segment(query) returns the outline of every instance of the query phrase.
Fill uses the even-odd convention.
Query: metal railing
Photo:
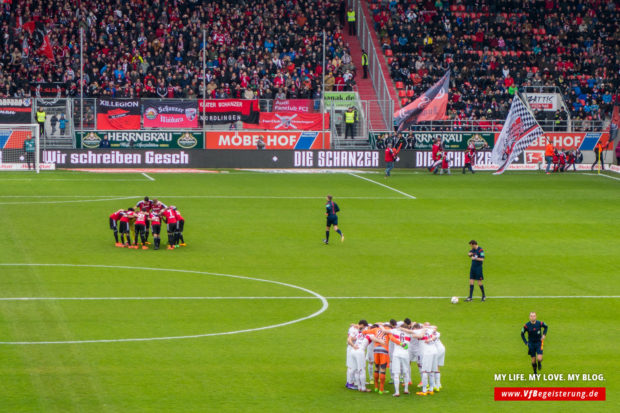
[[[353,0],[354,8],[357,18],[357,32],[360,43],[362,47],[368,54],[368,72],[375,90],[386,129],[393,125],[394,102],[390,94],[386,80],[380,63],[380,59],[384,59],[383,55],[378,55],[372,37],[372,33],[365,18],[363,10],[365,3],[359,0]]]

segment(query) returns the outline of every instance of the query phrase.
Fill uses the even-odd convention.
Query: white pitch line
[[[141,174],[146,177],[148,179],[152,181],[155,181],[155,179],[148,175],[149,174],[143,173]]]
[[[592,295],[577,295],[573,296],[569,295],[558,295],[556,296],[486,296],[487,299],[554,299],[577,298],[581,299],[610,298],[620,298],[620,295],[600,295],[596,296]],[[375,297],[371,296],[327,296],[324,298],[331,300],[344,300],[367,299],[405,299],[420,300],[449,299],[453,297],[449,296],[405,296],[397,297],[379,296]],[[301,298],[313,298],[311,297],[298,297]],[[458,297],[459,298],[466,298],[466,296]]]
[[[620,178],[611,176],[610,175],[602,174],[587,173],[583,173],[584,175],[595,176],[600,176],[605,177],[611,179],[620,181]]]
[[[324,199],[324,196],[249,196],[241,195],[237,196],[233,195],[206,195],[204,196],[156,196],[160,199],[168,198],[185,199],[195,198],[196,199],[259,199],[281,199],[304,200],[315,200]],[[135,196],[128,196],[109,198],[102,198],[99,196],[86,196],[89,197],[97,197],[97,199],[65,200],[49,201],[30,201],[0,202],[0,205],[20,205],[43,204],[52,204],[71,203],[90,202],[109,201],[131,199],[141,199],[142,196],[137,195]],[[353,197],[339,196],[339,199],[375,200],[403,200],[406,198],[398,197]],[[19,198],[19,196],[8,195],[10,196],[0,196],[0,198]],[[50,195],[50,198],[66,197],[64,196],[58,196]],[[85,197],[77,195],[75,196],[65,196],[68,197]],[[44,198],[48,196],[37,196],[37,198]],[[23,198],[30,198],[28,195]]]
[[[161,296],[155,296],[151,297],[0,297],[0,301],[128,301],[151,300],[264,300],[296,300],[317,299],[313,296],[171,296],[167,297]],[[375,297],[369,296],[326,296],[325,299],[332,300],[354,300],[358,299],[365,300],[379,299],[377,300],[392,299],[425,300],[441,300],[453,298],[446,296],[421,296],[395,297],[379,296]],[[559,296],[487,296],[487,299],[587,299],[620,298],[620,295],[579,296],[561,295]]]
[[[137,198],[135,197],[120,197],[116,198],[106,198],[74,200],[45,201],[40,201],[18,202],[0,202],[0,205],[20,205],[29,204],[27,205],[34,204],[50,204],[71,203],[94,202],[124,200]]]
[[[322,305],[320,309],[309,315],[296,319],[276,324],[248,329],[191,335],[160,337],[130,338],[114,339],[84,340],[52,341],[0,341],[0,345],[34,345],[67,344],[105,343],[128,342],[136,342],[187,339],[236,334],[259,331],[277,328],[301,322],[318,316],[327,310],[329,305],[327,299],[321,295],[309,289],[292,284],[271,280],[237,275],[191,270],[157,268],[151,267],[113,266],[109,265],[87,264],[48,264],[26,263],[0,263],[0,266],[9,267],[28,266],[37,267],[43,267],[47,266],[56,267],[108,268],[111,269],[123,269],[172,272],[215,276],[269,283],[283,286],[299,290],[312,295],[311,299],[319,299]]]
[[[411,199],[418,199],[414,196],[406,193],[389,186],[361,176],[353,173],[349,173],[349,175],[353,176],[358,178],[375,184],[386,188],[401,194]]]
[[[9,178],[0,180],[0,182],[9,181],[35,181],[39,182],[44,181],[60,181],[83,182],[95,182],[95,183],[104,181],[111,182],[144,182],[144,179],[54,179],[40,178],[42,179],[26,178]]]
[[[123,301],[146,300],[245,300],[252,300],[267,299],[271,300],[280,299],[315,299],[318,297],[310,296],[305,297],[295,296],[221,296],[183,297],[180,296],[176,297],[175,296],[167,297],[159,296],[161,297],[1,297],[0,301],[109,301]]]

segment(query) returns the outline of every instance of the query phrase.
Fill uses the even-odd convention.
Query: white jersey
[[[359,328],[356,326],[351,326],[348,331],[347,336],[354,342],[356,339],[359,333]],[[351,347],[348,343],[348,339],[347,341],[347,346],[350,347]]]
[[[351,352],[354,348],[349,344],[349,340],[347,338],[346,360],[346,366],[349,368],[353,368],[354,362],[352,357]],[[351,341],[355,341],[359,332],[359,330],[357,326],[354,326],[350,327],[347,334],[348,338],[351,338]]]
[[[426,372],[431,372],[437,370],[437,350],[434,341],[426,339],[428,340],[421,341],[421,352],[422,370]],[[425,333],[425,337],[431,337],[434,331],[430,329],[426,329]]]
[[[413,339],[409,347],[409,351],[410,361],[413,362],[419,363],[419,359],[421,355],[421,347],[422,343],[421,341],[417,339]]]
[[[409,345],[411,343],[412,339],[411,335],[408,334],[397,328],[391,330],[390,333],[396,337],[401,343],[405,343]],[[393,357],[399,357],[404,358],[408,360],[409,358],[409,351],[398,345],[392,341],[389,341],[394,344]]]

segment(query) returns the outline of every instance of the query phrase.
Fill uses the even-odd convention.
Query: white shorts
[[[355,370],[361,370],[365,371],[366,362],[364,349],[358,349],[356,350],[354,349],[350,352],[353,363],[351,367]]]
[[[409,371],[409,359],[401,356],[395,355],[391,360],[391,365],[390,367],[393,377],[399,377],[401,373],[408,375]]]
[[[349,368],[353,368],[354,364],[354,362],[352,354],[353,349],[351,346],[347,345],[346,358],[346,367]]]
[[[426,352],[422,353],[421,359],[422,371],[426,372],[430,372],[437,371],[437,353],[433,351],[433,352],[427,351],[429,352]]]
[[[374,363],[374,347],[371,342],[370,344],[366,350],[366,359],[370,364]]]
[[[437,356],[437,365],[440,366],[444,366],[445,352],[445,347],[441,342],[437,342],[436,345],[438,351]]]
[[[413,363],[420,364],[421,360],[420,353],[419,351],[409,351],[410,362]]]

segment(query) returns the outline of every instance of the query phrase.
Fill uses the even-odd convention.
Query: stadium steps
[[[370,129],[375,130],[386,130],[387,126],[386,126],[377,101],[377,95],[373,86],[370,76],[366,79],[363,78],[363,71],[361,63],[362,52],[360,42],[356,36],[349,36],[348,31],[348,26],[345,26],[343,33],[343,39],[345,43],[349,45],[352,59],[356,69],[356,73],[355,80],[356,84],[355,89],[359,94],[361,100],[365,100],[370,102],[369,106],[368,114],[370,121]]]
[[[52,137],[43,137],[41,140],[41,146],[43,150],[50,149],[72,149],[74,144],[73,143],[73,138],[69,136],[67,137],[62,137],[54,136]]]
[[[370,145],[368,139],[359,138],[351,139],[336,138],[333,142],[333,149],[340,150],[366,150],[370,149]]]

